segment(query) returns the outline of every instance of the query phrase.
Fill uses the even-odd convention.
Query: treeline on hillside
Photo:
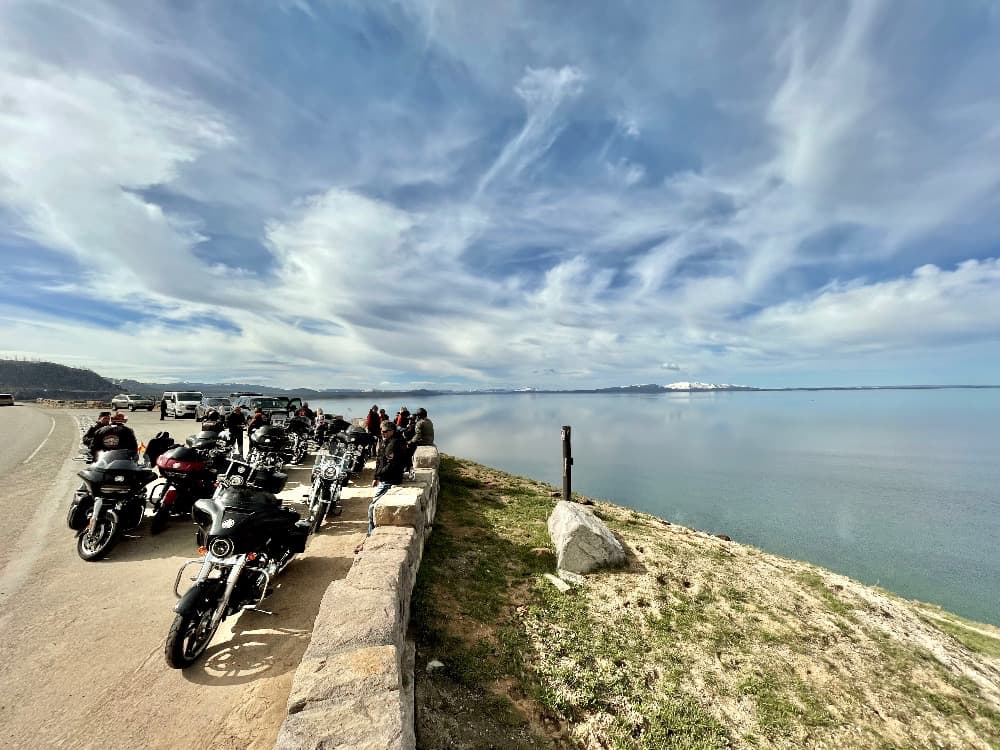
[[[0,392],[11,393],[19,400],[29,400],[37,398],[66,399],[109,399],[118,392],[115,385],[91,370],[71,367],[49,362],[0,359]]]

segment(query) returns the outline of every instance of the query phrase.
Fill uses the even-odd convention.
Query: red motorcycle
[[[154,511],[150,529],[152,534],[157,534],[165,530],[171,516],[180,517],[190,517],[195,500],[213,497],[219,472],[219,463],[229,464],[222,456],[213,456],[189,446],[178,446],[165,452],[157,458],[156,464],[166,481],[153,487],[150,498]]]

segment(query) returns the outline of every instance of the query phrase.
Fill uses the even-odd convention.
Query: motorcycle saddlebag
[[[82,489],[78,489],[74,494],[67,516],[67,523],[70,529],[78,531],[84,528],[87,524],[87,513],[93,507],[94,499],[89,493]]]
[[[288,537],[288,546],[291,551],[297,553],[301,553],[305,551],[310,527],[308,521],[299,521],[291,527]]]

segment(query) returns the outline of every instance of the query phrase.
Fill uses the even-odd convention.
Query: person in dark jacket
[[[427,411],[423,408],[419,408],[415,413],[417,418],[414,436],[409,444],[413,447],[424,445],[434,445],[435,436],[433,423],[428,417]]]
[[[168,431],[161,431],[156,434],[155,437],[149,440],[145,453],[150,463],[155,466],[158,458],[169,449],[174,446],[174,442]]]
[[[235,406],[230,414],[226,418],[226,425],[232,439],[237,447],[239,455],[242,456],[244,451],[243,442],[244,429],[246,426],[246,420],[239,406]]]
[[[126,426],[127,416],[121,413],[111,416],[110,423],[97,431],[94,435],[90,445],[92,457],[96,458],[98,452],[108,450],[128,450],[138,454],[138,441],[132,429]]]
[[[247,433],[251,434],[258,428],[269,423],[269,418],[265,415],[260,407],[258,407],[247,424]]]
[[[221,433],[225,428],[225,424],[221,415],[216,409],[210,409],[206,414],[202,423],[202,431]]]
[[[395,425],[389,420],[380,426],[382,441],[377,454],[374,478],[372,486],[377,488],[368,507],[368,527],[366,539],[370,536],[375,527],[374,514],[376,504],[381,497],[394,485],[402,482],[408,458],[408,452],[405,444]],[[364,541],[355,550],[355,555],[363,549]]]
[[[365,425],[365,429],[371,434],[377,437],[379,434],[380,423],[379,410],[377,405],[373,405],[366,416]]]
[[[111,416],[111,411],[101,411],[96,421],[86,432],[80,441],[90,450],[95,434],[102,428],[110,424]]]
[[[159,403],[160,409],[160,421],[164,421],[167,413],[167,403],[166,398],[161,398],[160,405]]]

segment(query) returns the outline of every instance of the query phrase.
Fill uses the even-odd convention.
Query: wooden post
[[[562,427],[561,434],[563,458],[563,500],[570,501],[572,492],[571,489],[571,478],[573,461],[571,447],[571,427],[567,425]]]

